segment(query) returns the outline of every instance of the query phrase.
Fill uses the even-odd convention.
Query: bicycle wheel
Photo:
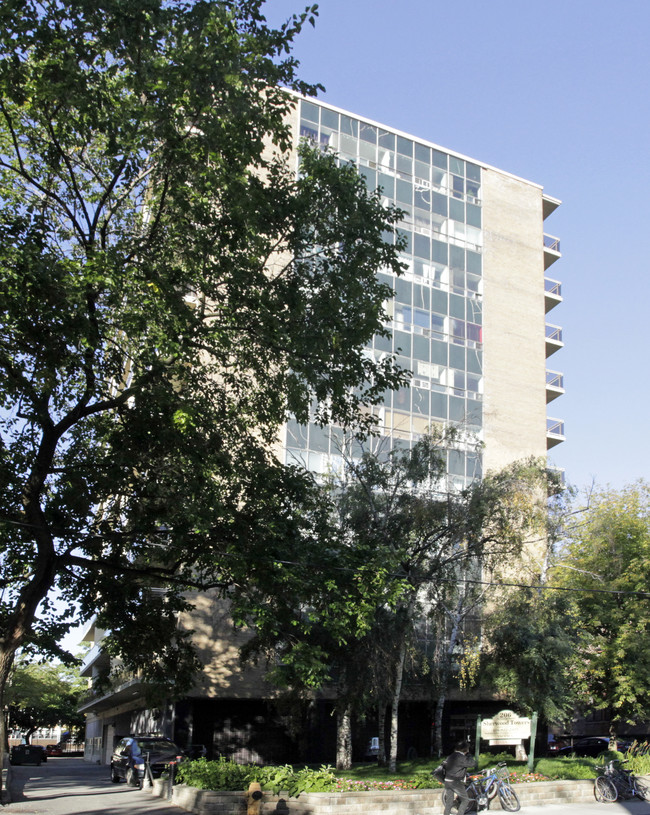
[[[507,783],[501,783],[498,788],[498,793],[502,809],[512,812],[517,812],[521,807],[521,805],[517,795],[513,789]]]
[[[646,801],[650,801],[650,788],[644,783],[635,778],[633,784],[633,788],[635,795],[642,799]]]
[[[469,801],[466,812],[477,813],[486,806],[487,802],[483,805],[482,801],[481,790],[477,788],[475,784],[470,784],[467,788],[467,793]]]
[[[604,776],[598,776],[594,782],[594,793],[596,800],[603,803],[616,801],[618,796],[616,787],[612,781]]]

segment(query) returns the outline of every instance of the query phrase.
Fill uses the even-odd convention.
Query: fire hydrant
[[[247,815],[259,815],[263,795],[260,784],[257,782],[251,782],[246,794],[247,810]]]

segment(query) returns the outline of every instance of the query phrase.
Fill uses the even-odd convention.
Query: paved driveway
[[[107,815],[183,815],[185,811],[151,795],[148,791],[141,791],[123,783],[111,784],[108,767],[85,763],[81,758],[61,757],[51,757],[39,767],[27,765],[11,767],[12,779],[11,788],[12,802],[1,809],[2,815],[25,813],[43,815],[89,815],[96,813]]]

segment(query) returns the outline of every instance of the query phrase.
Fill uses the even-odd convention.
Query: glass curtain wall
[[[483,378],[482,371],[482,261],[481,169],[476,164],[421,142],[310,101],[300,101],[300,136],[336,153],[340,160],[355,164],[371,190],[379,188],[386,202],[395,203],[405,213],[397,231],[406,238],[406,248],[401,257],[407,270],[399,277],[379,271],[380,278],[394,290],[394,299],[387,304],[392,334],[391,338],[376,337],[369,351],[377,357],[395,352],[400,366],[412,372],[410,386],[385,394],[383,404],[375,408],[380,436],[374,443],[381,450],[408,446],[434,425],[452,424],[460,427],[467,442],[447,451],[448,487],[459,489],[481,475],[481,462],[476,443],[481,438]],[[340,468],[344,438],[339,428],[300,425],[290,420],[285,441],[287,462],[299,463],[318,473]],[[345,448],[347,456],[357,457],[361,451],[357,444]]]

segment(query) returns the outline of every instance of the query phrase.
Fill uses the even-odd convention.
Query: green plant
[[[177,781],[199,789],[233,791],[240,791],[245,789],[253,778],[252,773],[254,769],[249,765],[243,765],[221,758],[213,762],[202,758],[196,760],[182,763],[178,768]]]
[[[263,789],[269,790],[276,794],[282,791],[292,797],[296,797],[303,792],[315,792],[330,791],[336,788],[336,779],[333,768],[325,765],[316,770],[305,768],[295,770],[291,765],[261,767],[254,765],[242,765],[223,758],[212,762],[204,758],[184,763],[178,769],[177,781],[199,789],[231,791],[244,791],[253,780],[259,782]]]
[[[270,767],[258,768],[254,771],[255,779],[259,781],[263,788],[270,788],[274,793],[285,792],[291,797],[296,797],[303,792],[321,792],[330,791],[335,788],[336,779],[333,768],[329,766],[322,766],[316,770],[305,768],[296,771],[289,765],[278,767]]]
[[[642,743],[634,742],[630,748],[625,754],[625,758],[627,762],[627,769],[631,770],[638,775],[650,775],[650,746],[647,741]]]

